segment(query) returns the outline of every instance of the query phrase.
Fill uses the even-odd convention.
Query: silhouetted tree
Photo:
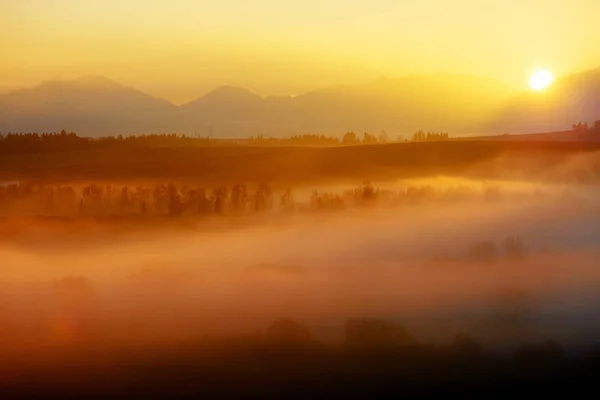
[[[365,144],[377,144],[378,142],[378,141],[375,135],[370,134],[366,132],[364,132],[363,135],[362,143]]]
[[[169,216],[178,216],[183,212],[183,208],[180,194],[175,186],[171,184],[168,189],[169,201]]]
[[[248,197],[245,185],[235,184],[232,189],[231,192],[230,200],[233,211],[240,211],[244,209],[247,201]]]
[[[481,241],[483,242],[478,242],[470,246],[468,254],[470,260],[477,262],[493,262],[497,260],[498,256],[498,251],[496,246],[493,242],[489,241]]]
[[[381,134],[380,134],[378,139],[379,143],[383,143],[382,144],[390,142],[389,141],[389,137],[385,130],[382,130]]]
[[[283,194],[281,195],[281,199],[280,204],[283,211],[289,212],[293,211],[295,205],[294,202],[294,197],[292,193],[291,188],[287,188]]]
[[[376,200],[377,196],[376,190],[375,189],[369,181],[365,181],[363,184],[362,191],[362,201],[367,202],[372,202]]]
[[[427,141],[436,141],[447,140],[450,138],[449,137],[448,133],[440,133],[430,132],[426,133],[422,130],[419,130],[413,134],[411,138],[411,140],[416,142]]]
[[[509,236],[503,242],[503,250],[505,258],[511,260],[516,260],[525,258],[527,251],[524,245],[519,237],[515,237]]]
[[[213,190],[213,194],[212,199],[215,213],[219,214],[223,214],[226,210],[226,206],[228,198],[228,192],[226,187],[222,187]]]
[[[349,131],[344,135],[342,140],[342,144],[347,145],[359,144],[360,142],[355,132]]]

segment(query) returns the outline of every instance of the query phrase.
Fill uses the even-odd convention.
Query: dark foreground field
[[[500,357],[482,354],[475,343],[459,339],[451,346],[441,347],[414,345],[398,348],[377,347],[373,348],[333,347],[310,342],[290,345],[250,337],[209,342],[203,345],[183,343],[160,351],[143,349],[114,349],[109,352],[78,351],[76,355],[59,352],[50,353],[48,365],[29,369],[26,374],[18,374],[19,366],[3,368],[0,389],[3,398],[75,398],[98,399],[167,398],[282,398],[305,399],[358,398],[370,399],[390,396],[408,398],[447,398],[451,396],[502,398],[517,396],[559,396],[579,397],[594,390],[599,377],[600,353],[594,352],[576,359],[566,358],[556,344],[546,343],[524,346],[513,356]]]
[[[349,180],[400,178],[437,175],[464,174],[487,178],[544,177],[560,179],[560,175],[552,176],[552,170],[570,162],[574,156],[586,157],[600,151],[600,144],[586,143],[502,141],[448,141],[442,142],[324,147],[254,147],[250,146],[146,147],[110,146],[85,150],[73,150],[12,154],[0,154],[0,179],[7,180],[19,179],[58,182],[79,180],[186,179],[216,184],[247,182],[294,183],[324,180]],[[590,176],[589,165],[581,165],[581,170],[575,169],[579,179],[596,179],[596,169]]]

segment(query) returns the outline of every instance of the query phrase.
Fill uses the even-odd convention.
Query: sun
[[[533,72],[531,76],[529,84],[530,84],[531,89],[538,91],[542,90],[546,88],[551,84],[553,80],[553,74],[549,71],[544,69],[540,69]]]

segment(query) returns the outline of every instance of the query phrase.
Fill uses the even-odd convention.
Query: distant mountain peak
[[[217,88],[201,97],[182,106],[184,107],[191,106],[200,104],[211,103],[247,102],[259,102],[264,99],[260,96],[247,90],[247,89],[235,86],[225,85]]]

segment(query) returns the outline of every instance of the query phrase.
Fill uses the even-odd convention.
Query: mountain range
[[[340,136],[347,131],[379,133],[384,130],[391,136],[408,136],[418,129],[449,132],[453,136],[496,134],[505,132],[520,133],[568,129],[573,122],[600,119],[600,68],[558,79],[545,91],[520,93],[515,89],[496,81],[469,75],[443,74],[409,76],[397,79],[384,78],[362,85],[334,86],[294,96],[280,96],[262,97],[242,88],[223,86],[191,102],[179,106],[102,77],[88,77],[72,80],[44,82],[36,87],[16,91],[0,96],[0,132],[52,132],[64,129],[85,136],[97,136],[164,132],[216,137],[287,136],[296,134],[315,133]]]

